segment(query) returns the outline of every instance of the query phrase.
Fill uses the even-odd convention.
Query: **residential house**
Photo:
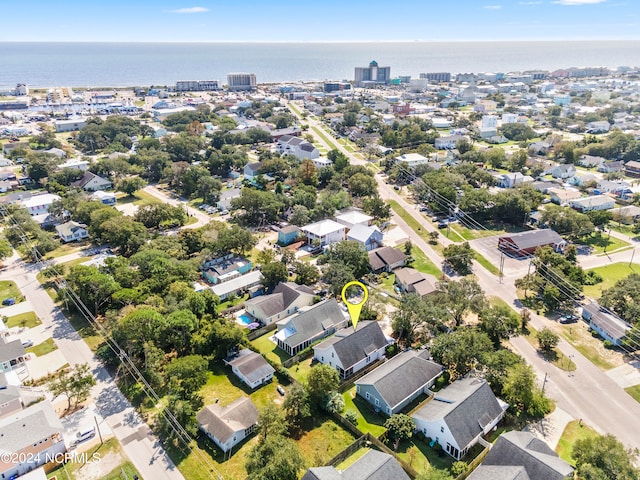
[[[89,171],[86,171],[81,179],[72,183],[72,185],[76,187],[81,188],[86,191],[90,191],[105,190],[111,188],[112,184],[109,180],[101,177]]]
[[[199,428],[225,453],[229,452],[233,447],[255,432],[259,413],[252,401],[247,397],[242,397],[227,406],[223,407],[218,404],[207,405],[197,413],[196,418]]]
[[[532,185],[535,190],[540,192],[546,194],[548,193],[550,189],[556,188],[560,187],[560,184],[556,182],[546,181],[535,181]]]
[[[593,302],[583,306],[582,311],[582,317],[589,322],[590,328],[596,331],[601,336],[615,345],[619,346],[627,333],[632,327],[622,319],[611,312],[603,308],[598,304]]]
[[[533,177],[517,172],[512,173],[508,173],[498,176],[497,181],[497,186],[503,188],[514,188],[517,186],[522,184],[534,182]]]
[[[377,226],[370,226],[356,225],[347,232],[347,240],[355,241],[363,246],[365,250],[370,251],[381,247],[383,243],[383,234]]]
[[[628,225],[637,222],[640,218],[640,207],[633,205],[626,206],[617,208],[612,211],[615,220]]]
[[[245,311],[263,325],[268,325],[283,319],[298,312],[301,308],[313,306],[315,294],[310,287],[296,284],[292,282],[281,282],[275,288],[271,294],[258,297],[245,301]]]
[[[0,372],[0,418],[3,418],[10,414],[23,409],[23,401],[20,387],[17,385],[13,385],[9,384],[4,373],[5,372]]]
[[[459,379],[435,394],[434,398],[426,403],[412,415],[416,425],[416,429],[442,446],[445,451],[456,460],[460,460],[468,451],[472,447],[502,419],[509,405],[496,398],[486,380],[471,377]]]
[[[456,148],[456,142],[467,139],[467,137],[460,135],[451,135],[439,137],[435,139],[435,145],[434,143],[436,149],[451,149]]]
[[[270,132],[273,143],[277,141],[281,138],[286,135],[293,136],[300,136],[302,132],[298,127],[294,125],[295,126],[279,129],[271,130]]]
[[[520,233],[506,234],[498,238],[498,248],[508,254],[518,256],[527,256],[532,255],[539,248],[545,246],[551,246],[556,251],[565,249],[566,243],[561,236],[551,229],[539,229]]]
[[[623,171],[624,167],[624,163],[621,161],[610,161],[600,165],[597,169],[597,171],[603,173],[611,173]]]
[[[376,450],[370,450],[361,457],[345,469],[341,471],[336,469],[334,466],[312,467],[305,473],[301,480],[410,480],[410,478],[393,456]]]
[[[76,131],[80,130],[86,126],[86,119],[69,119],[67,120],[58,120],[54,121],[54,127],[57,133],[64,132]]]
[[[636,161],[628,161],[624,166],[624,170],[626,175],[633,177],[639,177],[640,175],[640,162]]]
[[[443,367],[432,361],[427,350],[405,350],[356,381],[356,394],[374,406],[379,411],[388,416],[398,413],[411,402],[424,393],[428,394],[430,388],[443,371]]]
[[[345,240],[345,226],[332,220],[327,219],[301,227],[301,230],[307,237],[309,245],[313,244],[314,240],[319,240],[322,247]]]
[[[395,248],[389,247],[382,247],[368,252],[369,262],[374,273],[379,273],[383,271],[390,272],[400,267],[406,266],[406,255],[401,251]]]
[[[395,161],[405,163],[409,168],[413,168],[419,165],[425,164],[429,162],[429,159],[420,154],[416,153],[406,153],[408,154],[403,154],[399,156],[395,157]]]
[[[215,285],[210,288],[222,301],[226,300],[230,295],[240,295],[249,292],[259,290],[254,287],[261,286],[263,277],[260,271],[257,270]]]
[[[115,193],[111,192],[107,192],[102,190],[98,190],[91,195],[91,199],[94,200],[99,201],[104,204],[112,206],[116,204],[117,201]]]
[[[232,200],[241,196],[241,189],[237,188],[230,189],[224,190],[220,193],[220,197],[216,205],[216,206],[220,211],[231,210],[231,202]]]
[[[262,162],[252,162],[246,164],[243,170],[243,172],[245,180],[249,180],[250,181],[254,179],[254,178],[258,176],[258,171],[262,165]]]
[[[61,240],[66,243],[75,241],[79,241],[83,239],[88,238],[89,234],[86,225],[78,223],[74,221],[68,221],[55,227],[57,233]]]
[[[599,180],[596,186],[597,190],[596,194],[597,193],[607,193],[612,194],[622,199],[626,199],[633,194],[632,187],[631,183],[623,181]]]
[[[4,372],[8,372],[18,368],[26,367],[26,353],[20,339],[7,342],[6,338],[0,336],[0,371]]]
[[[59,201],[61,197],[54,194],[47,193],[43,194],[35,195],[29,197],[25,194],[25,199],[20,201],[21,205],[26,208],[31,216],[42,214],[48,212],[50,207],[54,202]]]
[[[335,221],[343,225],[348,229],[352,229],[355,225],[365,226],[369,226],[374,218],[374,217],[368,215],[357,209],[352,209],[342,213],[335,216]]]
[[[271,381],[275,370],[265,359],[262,355],[249,349],[243,349],[224,360],[225,365],[231,366],[233,373],[244,383],[252,389],[255,389]]]
[[[252,262],[244,257],[229,254],[205,262],[202,267],[204,278],[211,283],[216,284],[225,282],[249,272],[252,268]]]
[[[582,197],[582,193],[577,190],[573,189],[555,188],[550,188],[547,193],[550,195],[550,200],[554,203],[558,205],[567,205],[572,200],[578,199]]]
[[[605,158],[598,156],[584,155],[579,158],[578,163],[581,166],[588,168],[596,168],[602,165],[606,162]]]
[[[66,168],[83,171],[87,171],[89,163],[90,162],[82,160],[75,158],[77,159],[70,159],[63,163],[58,165],[58,169],[62,170],[62,169]]]
[[[63,436],[63,426],[50,402],[42,401],[22,410],[10,414],[0,420],[0,451],[4,453],[0,459],[0,477],[6,479],[15,478],[47,463],[50,459],[65,453],[66,448]]]
[[[582,187],[597,183],[598,179],[595,175],[591,174],[577,174],[572,177],[566,180],[566,182],[573,186]]]
[[[544,442],[529,432],[517,431],[509,431],[500,435],[481,464],[467,479],[472,480],[568,480],[574,478],[574,470],[572,466],[559,457],[557,453]]]
[[[389,340],[382,331],[378,322],[372,321],[360,321],[355,329],[349,327],[339,330],[331,337],[313,347],[314,359],[321,363],[335,368],[340,373],[340,378],[345,379],[373,363],[384,358],[386,349],[393,340]]]
[[[275,338],[279,347],[292,356],[298,353],[313,343],[334,333],[339,329],[347,326],[349,318],[338,305],[335,299],[328,299],[303,310],[302,309],[296,314],[278,322]]]
[[[575,175],[576,169],[573,164],[559,164],[552,168],[550,172],[553,178],[566,179],[571,177]]]
[[[332,165],[333,163],[332,161],[325,157],[320,157],[312,160],[317,169],[321,169]]]
[[[602,133],[606,133],[610,130],[611,126],[610,122],[606,121],[596,121],[587,123],[585,127],[585,133],[590,134]]]
[[[292,225],[287,226],[278,229],[278,244],[285,246],[289,245],[293,243],[298,239],[300,231],[299,227]]]
[[[607,195],[596,195],[570,201],[568,205],[582,213],[590,211],[609,210],[615,207],[615,200]]]
[[[420,272],[412,268],[405,267],[395,270],[395,282],[405,293],[415,293],[421,297],[431,294],[437,291],[437,278],[433,275]]]
[[[292,155],[300,160],[305,159],[314,159],[320,156],[318,149],[312,144],[301,138],[289,135],[285,135],[277,140],[276,150],[282,155]]]

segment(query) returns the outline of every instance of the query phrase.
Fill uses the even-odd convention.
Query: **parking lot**
[[[503,253],[497,248],[498,240],[498,236],[493,236],[477,239],[470,241],[471,246],[476,250],[490,262],[498,268],[500,268],[501,262],[503,260],[503,272],[505,276],[509,276],[514,275],[519,276],[523,276],[523,268],[526,268],[530,258],[516,258]]]

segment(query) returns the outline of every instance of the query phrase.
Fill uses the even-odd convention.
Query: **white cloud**
[[[182,8],[174,10],[170,10],[170,13],[187,14],[208,12],[209,10],[208,8],[202,7],[190,7],[186,8]]]
[[[485,9],[492,10],[499,10],[503,7],[500,5],[486,5],[482,7]]]
[[[608,0],[558,0],[553,2],[553,3],[563,5],[577,6],[578,5],[597,4],[606,2]]]

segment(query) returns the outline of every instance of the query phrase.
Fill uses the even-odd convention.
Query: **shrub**
[[[346,420],[353,424],[357,426],[358,420],[358,416],[356,411],[350,409],[345,412],[344,417]]]

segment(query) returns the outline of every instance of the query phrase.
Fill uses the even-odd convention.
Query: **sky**
[[[12,20],[5,19],[0,30],[0,41],[143,42],[271,42],[386,41],[555,40],[640,39],[640,0],[360,0],[285,1],[281,0],[66,0],[21,0]]]

